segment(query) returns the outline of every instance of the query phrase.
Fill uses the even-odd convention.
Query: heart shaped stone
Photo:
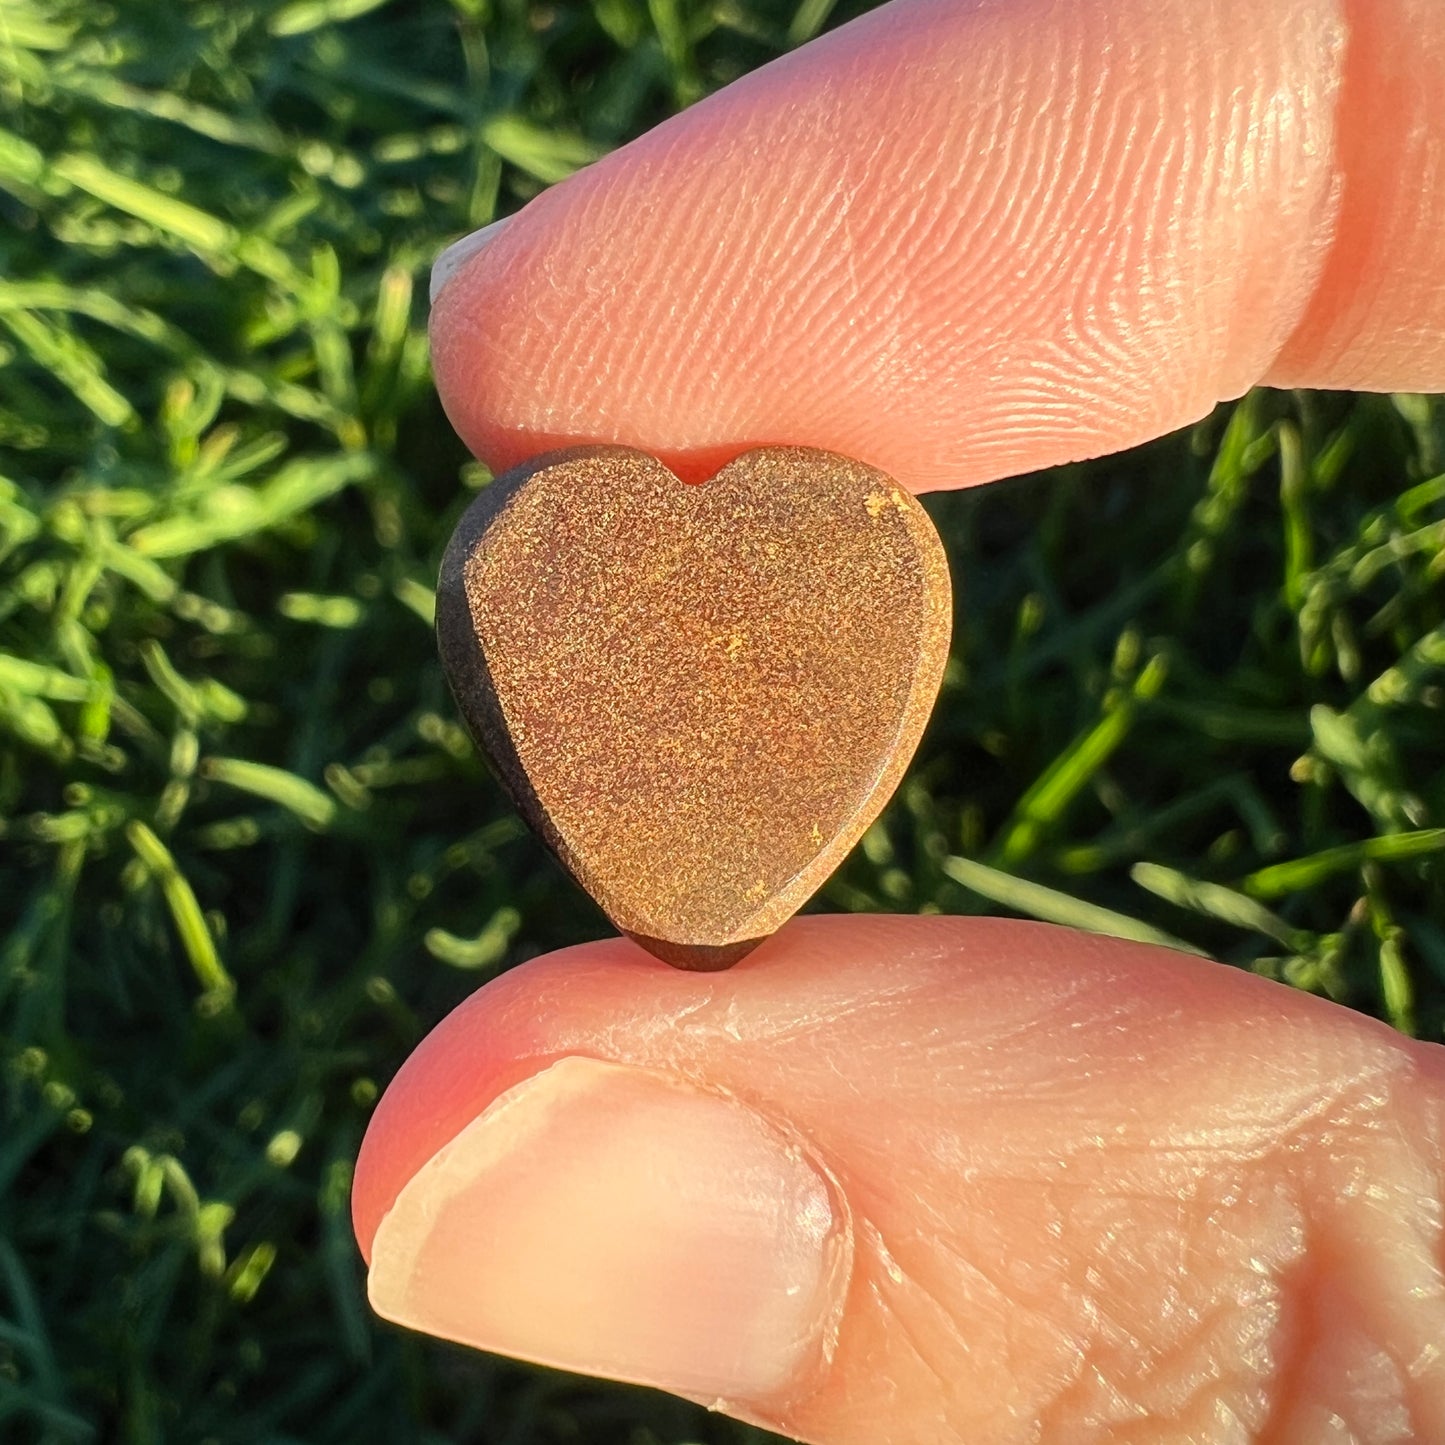
[[[937,694],[948,650],[952,602],[946,560],[937,533],[916,500],[878,470],[840,456],[801,448],[764,448],[741,455],[701,485],[686,484],[656,459],[636,450],[601,446],[553,454],[499,477],[466,511],[444,556],[437,595],[437,633],[444,666],[465,721],[523,815],[621,930],[668,963],[694,969],[726,968],[777,929],[822,883],[881,810],[905,770]]]

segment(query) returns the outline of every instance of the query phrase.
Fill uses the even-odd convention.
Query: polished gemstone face
[[[749,451],[700,485],[688,485],[643,452],[597,447],[552,455],[498,478],[466,512],[445,554],[438,591],[437,630],[444,664],[463,715],[523,814],[618,926],[658,956],[685,968],[724,968],[778,928],[823,882],[887,801],[915,748],[936,694],[947,654],[951,608],[947,563],[931,522],[913,497],[876,469],[819,450],[772,448]]]

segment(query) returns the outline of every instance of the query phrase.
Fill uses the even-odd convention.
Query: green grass
[[[367,1313],[346,1208],[352,1161],[376,1094],[431,1023],[493,971],[605,927],[512,817],[458,727],[429,638],[433,575],[451,524],[483,477],[448,434],[430,390],[423,330],[425,270],[437,247],[845,12],[821,0],[522,5],[475,0],[0,0],[0,1440],[152,1442],[738,1442],[762,1436],[661,1397],[525,1369],[401,1334]],[[1020,912],[1181,943],[1441,1038],[1445,1008],[1445,407],[1427,398],[1257,394],[1185,433],[1123,458],[933,502],[962,598],[955,654],[935,721],[900,796],[823,893],[822,908]]]

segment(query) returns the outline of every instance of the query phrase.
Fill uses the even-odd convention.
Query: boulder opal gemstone
[[[877,469],[828,452],[784,447],[750,450],[701,484],[685,484],[660,461],[632,449],[597,447],[550,454],[496,479],[465,512],[443,559],[437,598],[437,631],[444,667],[466,723],[522,814],[623,933],[672,965],[696,969],[726,968],[775,931],[822,883],[884,806],[914,751],[940,684],[948,649],[952,603],[946,559],[930,520],[914,498]]]

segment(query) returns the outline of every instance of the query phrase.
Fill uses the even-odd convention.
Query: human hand
[[[424,1043],[382,1102],[359,1164],[354,1207],[378,1309],[404,1322],[488,1348],[664,1386],[815,1441],[1445,1441],[1444,1065],[1441,1052],[1249,976],[1137,946],[992,920],[808,918],[726,975],[679,975],[615,941],[574,949],[508,974],[466,1003]],[[545,195],[455,268],[432,325],[438,384],[462,435],[497,469],[572,440],[643,446],[694,479],[756,443],[812,444],[872,461],[916,489],[966,484],[1124,445],[1190,420],[1254,382],[1384,388],[1445,386],[1445,124],[1429,103],[1445,76],[1445,18],[1433,0],[1329,3],[913,3],[894,5],[739,84]]]

